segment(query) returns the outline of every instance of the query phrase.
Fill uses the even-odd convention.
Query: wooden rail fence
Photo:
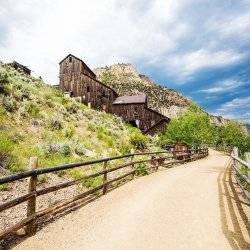
[[[107,193],[109,186],[113,183],[130,176],[133,180],[138,171],[137,166],[142,163],[148,163],[149,167],[146,167],[153,171],[157,171],[159,166],[168,167],[178,163],[186,162],[190,160],[194,160],[208,156],[208,151],[207,147],[202,149],[190,150],[190,159],[176,160],[170,151],[136,153],[125,155],[76,163],[66,164],[58,166],[43,168],[38,168],[38,160],[35,156],[30,159],[30,170],[6,176],[0,177],[0,184],[11,183],[18,180],[29,178],[29,182],[28,193],[16,198],[0,204],[0,212],[25,202],[27,202],[27,217],[16,224],[0,232],[0,240],[4,239],[6,236],[11,235],[21,228],[25,228],[26,235],[33,235],[36,231],[37,219],[49,214],[55,214],[59,209],[71,207],[79,204],[79,202],[88,196],[95,194],[101,191],[103,195]],[[38,190],[36,189],[38,176],[62,170],[67,170],[80,167],[93,165],[99,163],[103,163],[103,170],[83,177],[76,180],[70,181]],[[36,211],[36,198],[43,195],[65,188],[82,183],[85,181],[99,176],[103,176],[103,182],[99,185],[73,197],[65,199],[51,206],[39,211]],[[130,167],[129,171],[112,179],[108,179],[108,174],[115,171],[126,167]],[[117,166],[107,167],[107,164],[117,159],[126,159],[125,163]],[[136,160],[136,156],[147,156],[147,159],[143,160]]]
[[[250,164],[244,161],[238,157],[238,149],[236,148],[234,148],[232,152],[231,156],[233,160],[232,166],[234,171],[235,171],[236,181],[237,179],[238,184],[247,198],[250,200],[250,193],[246,187],[245,187],[243,182],[250,186],[250,179],[247,174],[243,173],[241,168],[245,168],[246,172],[250,171]]]

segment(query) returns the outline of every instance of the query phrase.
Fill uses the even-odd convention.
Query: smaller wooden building
[[[113,103],[113,113],[121,117],[126,121],[142,130],[144,133],[152,135],[156,133],[163,132],[167,123],[169,122],[169,119],[163,115],[154,110],[150,109],[147,105],[147,98],[145,94],[140,95],[132,96],[123,96],[117,97]]]
[[[31,71],[28,67],[21,64],[15,61],[14,61],[11,63],[6,64],[12,67],[18,71],[23,73],[27,75],[31,75]]]
[[[175,144],[174,144],[171,150],[173,154],[174,158],[180,160],[189,159],[191,155],[191,152],[187,144],[185,143],[177,143]]]

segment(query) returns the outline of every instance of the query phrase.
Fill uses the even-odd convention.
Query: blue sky
[[[88,1],[84,0],[42,0],[24,0],[20,1],[12,0],[0,0],[0,61],[10,61],[14,59],[30,67],[35,75],[41,75],[46,82],[53,84],[58,83],[58,62],[70,52],[81,58],[92,68],[122,62],[134,64],[140,73],[147,74],[156,82],[179,91],[197,103],[211,113],[229,118],[250,121],[250,0],[154,0],[149,1],[141,0],[129,0],[125,1],[113,0],[104,1],[98,0]]]

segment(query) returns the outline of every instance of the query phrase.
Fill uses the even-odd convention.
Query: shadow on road
[[[233,180],[233,175],[230,166],[231,162],[227,161],[227,169],[219,174],[218,180],[219,200],[221,220],[222,230],[228,241],[232,249],[250,249],[249,236],[250,238],[250,228],[249,219],[246,212],[250,207],[243,197],[243,195],[240,191],[235,180]]]

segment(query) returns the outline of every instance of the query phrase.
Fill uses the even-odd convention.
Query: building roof
[[[137,95],[133,96],[123,96],[117,97],[113,103],[114,104],[133,104],[146,103],[146,95]]]
[[[7,64],[7,65],[14,66],[15,66],[26,69],[27,70],[31,71],[28,67],[28,66],[23,65],[17,62],[18,61],[14,61],[12,62]]]
[[[77,57],[71,54],[68,54],[65,58],[60,61],[59,64],[60,64],[66,59],[70,56],[75,58],[80,61],[81,61],[81,62],[88,70],[90,72],[96,77],[95,73],[88,67],[84,61]]]
[[[143,132],[145,134],[149,133],[150,131],[151,130],[156,127],[160,125],[160,124],[164,122],[167,123],[169,122],[169,118],[164,118],[162,119],[156,123],[148,129]]]

